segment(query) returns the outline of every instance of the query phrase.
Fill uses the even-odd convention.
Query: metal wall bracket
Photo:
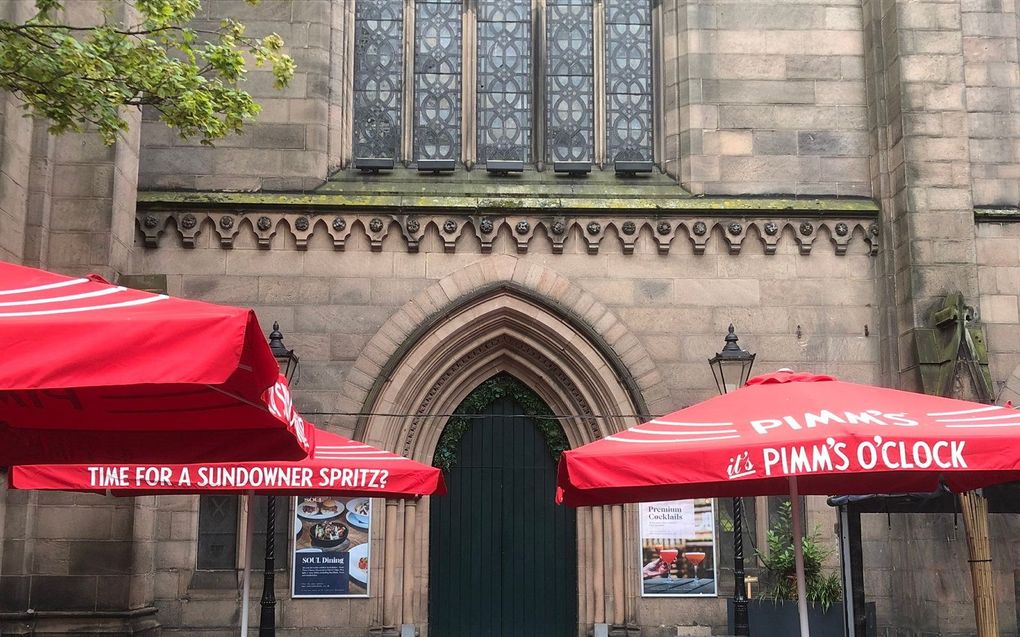
[[[381,170],[392,170],[396,164],[393,158],[354,158],[354,168],[368,172],[377,172]]]
[[[617,174],[626,175],[634,175],[638,173],[651,173],[653,169],[653,162],[649,161],[614,161],[614,169]]]
[[[553,163],[554,172],[559,173],[566,173],[575,176],[583,176],[589,174],[592,169],[591,162],[585,161],[557,161]]]
[[[517,160],[490,160],[486,162],[486,170],[490,173],[502,174],[523,172],[525,162]]]
[[[417,170],[420,172],[430,172],[434,173],[445,172],[451,172],[455,170],[456,166],[456,161],[452,159],[421,159],[417,161]]]

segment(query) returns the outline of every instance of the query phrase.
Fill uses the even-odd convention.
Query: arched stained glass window
[[[553,162],[591,162],[593,158],[593,79],[594,73],[593,52],[593,9],[591,0],[547,0],[546,63],[547,159]]]
[[[605,0],[606,23],[605,44],[606,49],[605,60],[607,147],[607,161],[611,164],[616,161],[652,161],[652,109],[651,11],[650,0]]]
[[[357,0],[355,11],[354,102],[354,158],[398,159],[401,135],[401,114],[403,79],[403,0]]]
[[[478,159],[481,163],[496,160],[527,162],[531,160],[532,105],[532,39],[531,0],[478,0],[478,45],[477,49],[478,79],[477,85]]]
[[[519,170],[526,164],[548,162],[556,171],[580,174],[598,165],[630,174],[652,169],[654,116],[653,85],[653,14],[651,0],[355,0],[354,20],[349,34],[353,42],[353,117],[349,120],[351,145],[342,155],[364,169],[392,168],[399,160],[409,160],[421,170],[441,170],[478,163],[496,172]]]
[[[415,80],[414,125],[414,155],[416,160],[457,160],[460,154],[461,132],[461,84],[462,6],[459,0],[419,0],[416,4],[415,30],[416,36],[414,68]]]

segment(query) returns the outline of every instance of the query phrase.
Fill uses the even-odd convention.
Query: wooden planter
[[[783,601],[759,600],[748,601],[750,634],[754,637],[794,637],[800,634],[798,607],[797,601]],[[812,637],[843,637],[844,629],[843,608],[841,604],[835,604],[823,612],[819,606],[809,604],[809,624]],[[733,635],[733,601],[729,598],[727,605],[729,634]]]

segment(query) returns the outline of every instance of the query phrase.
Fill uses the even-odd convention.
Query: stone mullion
[[[578,507],[576,511],[575,529],[576,537],[576,574],[579,582],[588,582],[593,581],[592,568],[594,547],[592,534],[593,526],[591,507]],[[578,611],[578,621],[581,626],[590,626],[594,620],[594,595],[592,586],[577,586],[576,599]]]
[[[605,539],[604,525],[605,515],[603,506],[595,506],[591,508],[592,522],[592,579],[594,598],[594,606],[593,619],[596,624],[606,623]]]
[[[345,167],[349,166],[353,160],[354,61],[355,41],[355,0],[351,0],[342,4],[341,23],[338,28],[340,40],[339,48],[342,52],[342,77],[344,81],[338,83],[339,99],[339,123],[338,148],[337,153],[340,166]]]
[[[624,550],[625,541],[624,534],[624,526],[623,505],[613,505],[609,508],[611,512],[611,527],[612,593],[613,606],[612,604],[611,624],[615,627],[622,627],[626,625],[627,614],[626,609],[626,574]]]
[[[660,139],[662,162],[660,166],[682,184],[692,184],[691,139],[697,127],[699,139],[703,116],[699,115],[696,121],[691,112],[695,107],[695,100],[691,98],[690,90],[681,90],[685,83],[689,86],[691,79],[689,64],[689,44],[687,13],[688,9],[686,0],[671,0],[675,19],[671,22],[674,30],[676,57],[673,61],[672,88],[666,86],[665,74],[663,74],[662,101],[666,103],[666,91],[670,90],[673,95],[675,114],[663,114],[664,134]],[[668,145],[666,120],[668,116],[673,123],[676,139],[670,152],[665,152]],[[660,24],[664,33],[668,22],[664,19]],[[674,165],[671,173],[668,164],[672,158]],[[664,56],[667,49],[663,47]]]
[[[661,166],[662,159],[663,119],[663,100],[654,97],[664,95],[663,86],[663,76],[664,68],[662,38],[662,2],[657,2],[652,4],[651,17],[651,31],[650,54],[652,67],[650,92],[652,96],[652,123],[651,142],[652,161]]]
[[[477,160],[477,112],[476,108],[477,88],[477,0],[464,0],[462,33],[461,130],[461,156],[463,164],[470,170]]]
[[[401,113],[402,132],[399,153],[400,159],[406,163],[413,161],[413,145],[415,118],[414,109],[415,76],[414,72],[415,60],[415,25],[416,19],[415,0],[404,0],[403,21],[403,73]]]
[[[593,7],[593,89],[594,93],[593,108],[593,133],[594,151],[593,162],[601,168],[605,166],[606,158],[606,124],[605,120],[606,104],[605,59],[605,7],[604,0],[594,0]]]
[[[388,498],[385,502],[384,533],[384,548],[383,559],[384,563],[383,582],[383,632],[395,631],[400,618],[400,611],[398,597],[398,579],[396,575],[398,558],[397,549],[400,530],[398,526],[399,500]]]
[[[548,48],[546,44],[547,6],[546,0],[532,0],[532,26],[533,30],[532,41],[533,48],[532,57],[532,93],[533,97],[532,114],[532,157],[537,169],[542,171],[545,162],[546,130],[546,82],[545,78],[548,59]]]
[[[402,585],[401,624],[410,625],[415,625],[414,601],[415,587],[415,577],[417,570],[416,558],[418,554],[416,550],[415,540],[417,500],[408,500],[404,502],[403,539],[403,556],[401,560],[402,568]]]

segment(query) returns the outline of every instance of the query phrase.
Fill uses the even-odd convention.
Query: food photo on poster
[[[371,499],[364,497],[301,496],[295,499],[293,572],[292,577],[292,598],[341,597],[365,597],[369,595]]]
[[[714,499],[698,499],[640,503],[641,576],[643,596],[717,596],[715,518]]]

